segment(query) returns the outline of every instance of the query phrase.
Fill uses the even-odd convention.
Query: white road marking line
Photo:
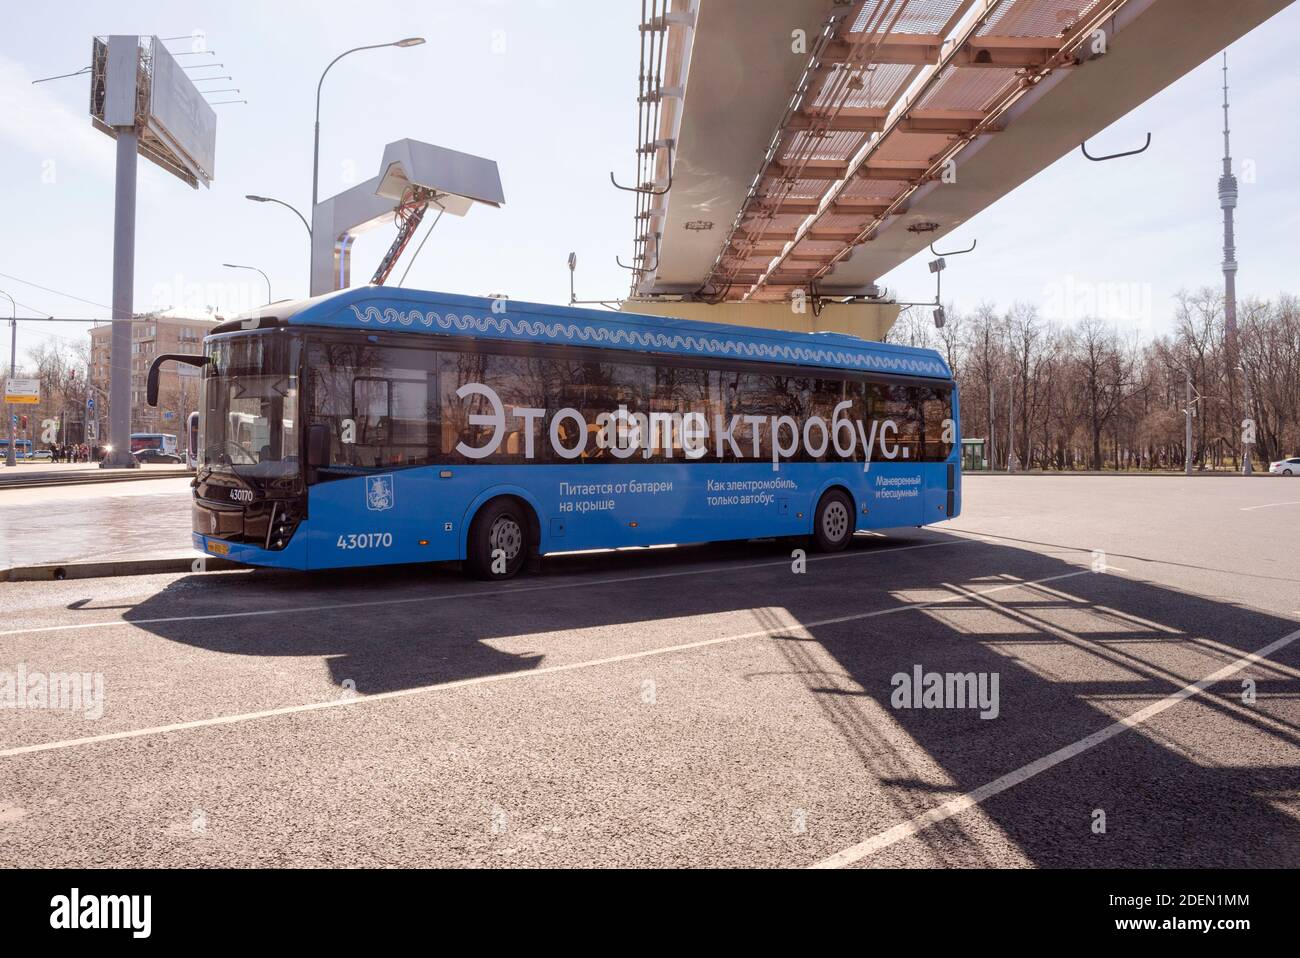
[[[933,825],[953,817],[1136,726],[1251,665],[1256,664],[1300,638],[1300,630],[1296,630],[1227,665],[1208,676],[1088,736],[982,786],[815,863],[811,868],[840,868],[854,863],[908,838]]]
[[[573,588],[576,582],[571,580],[563,582],[519,587],[484,588],[476,590],[437,595],[340,603],[278,609],[266,609],[130,620],[126,619],[17,629],[0,631],[0,637],[17,635],[136,625],[292,614],[347,609],[434,602],[453,599],[483,597],[498,598],[505,595]],[[789,566],[790,560],[785,558],[776,561],[716,566],[706,568],[588,580],[581,581],[583,588],[694,575],[712,575],[778,566]],[[977,538],[937,542],[872,551],[858,551],[808,557],[807,562],[815,562],[873,556],[984,541]]]
[[[459,680],[438,684],[237,714],[11,748],[0,751],[1,758],[58,750],[79,746],[215,726],[227,725],[273,717],[356,705],[494,683],[580,670],[769,636],[781,632],[810,629],[885,616],[968,599],[968,595],[959,593],[938,599],[806,622],[792,622],[769,628],[579,662]],[[971,593],[980,596],[1094,573],[1088,568],[1030,581],[1018,581]]]
[[[1283,502],[1280,502],[1264,504],[1247,507],[1241,507],[1240,511],[1249,511],[1277,506],[1300,505],[1300,501],[1287,501]]]

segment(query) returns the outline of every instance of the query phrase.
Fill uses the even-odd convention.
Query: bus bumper
[[[193,547],[203,553],[247,565],[254,566],[305,570],[307,566],[306,530],[300,527],[284,549],[270,550],[246,543],[234,542],[198,533],[192,533]]]

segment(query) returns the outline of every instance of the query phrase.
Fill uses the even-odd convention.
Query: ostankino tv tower
[[[1237,269],[1234,240],[1233,219],[1238,196],[1237,180],[1232,171],[1229,140],[1227,85],[1227,60],[1225,51],[1223,55],[1223,73],[1224,153],[1222,174],[1218,182],[1220,205],[1223,212],[1224,238],[1222,267],[1225,287],[1225,337],[1231,350],[1235,346],[1237,325],[1235,286],[1235,276]]]

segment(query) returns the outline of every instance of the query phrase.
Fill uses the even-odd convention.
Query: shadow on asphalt
[[[1080,740],[1297,629],[1292,620],[1115,575],[1081,574],[984,596],[974,594],[1009,582],[1039,580],[1088,568],[1077,549],[1051,554],[914,530],[886,537],[858,537],[848,557],[809,562],[807,575],[790,575],[790,542],[770,541],[547,558],[543,573],[503,585],[469,582],[448,569],[397,567],[307,575],[259,572],[184,577],[130,611],[128,622],[248,608],[314,608],[331,603],[378,601],[385,604],[319,614],[139,623],[158,637],[232,655],[323,657],[337,683],[349,678],[363,695],[535,668],[545,656],[494,649],[493,639],[642,624],[748,610],[756,628],[769,629],[789,669],[748,675],[761,699],[763,682],[798,682],[893,803],[900,822]],[[1300,696],[1300,645],[1291,645],[1167,714],[984,802],[983,813],[1035,864],[1047,866],[1295,867],[1300,865],[1300,822],[1273,803],[1300,791],[1300,730],[1268,708],[1242,703],[1243,678],[1253,679],[1259,703]],[[987,721],[974,709],[895,709],[893,677],[920,665],[925,672],[999,674],[1000,715]],[[916,835],[938,861],[957,866],[991,865],[964,832],[973,817],[965,814]],[[782,631],[790,620],[807,623],[961,593],[961,597],[929,609],[809,627],[805,635]],[[946,784],[923,779],[896,745],[899,729],[942,769]],[[1097,809],[1106,813],[1106,833],[1093,832]],[[889,551],[930,543],[947,543],[946,548]],[[699,636],[683,630],[672,639],[687,643]],[[883,710],[898,727],[890,731],[878,717]]]

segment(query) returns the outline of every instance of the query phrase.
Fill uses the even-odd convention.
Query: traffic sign
[[[10,379],[6,382],[5,393],[5,402],[19,404],[38,404],[40,400],[39,389],[40,384],[38,379]]]

